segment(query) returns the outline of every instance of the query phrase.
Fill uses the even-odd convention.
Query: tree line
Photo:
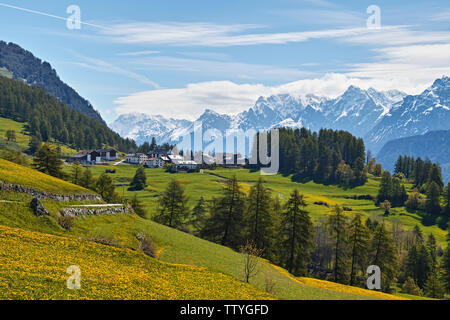
[[[137,149],[135,142],[129,139],[124,139],[110,129],[104,124],[74,110],[47,93],[42,89],[38,87],[29,86],[20,82],[2,77],[0,77],[0,116],[11,119],[15,121],[28,123],[28,130],[30,134],[40,141],[46,142],[54,140],[70,146],[76,149],[94,149],[105,145],[117,147],[121,151],[127,152],[132,149]]]
[[[317,183],[326,184],[336,184],[347,187],[353,187],[359,185],[363,185],[367,179],[367,172],[365,169],[365,148],[363,140],[357,138],[345,131],[337,131],[329,129],[321,129],[319,133],[313,132],[305,128],[298,129],[284,128],[279,128],[279,172],[285,174],[293,174],[293,180],[305,182],[311,180]],[[255,144],[258,149],[259,133],[255,139]],[[269,151],[271,147],[269,142]]]
[[[392,177],[388,171],[383,171],[378,194],[377,203],[397,207],[405,206],[409,210],[419,210],[423,212],[423,223],[427,225],[437,223],[442,229],[446,230],[450,219],[450,182],[445,188],[442,176],[441,169],[439,165],[428,160],[424,161],[420,158],[416,158],[405,156],[400,156],[396,162],[395,167],[395,173]],[[410,193],[408,194],[404,185],[405,181],[409,181],[414,186]],[[422,194],[426,195],[423,198]]]

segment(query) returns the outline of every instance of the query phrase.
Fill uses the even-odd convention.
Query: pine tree
[[[447,292],[450,293],[450,227],[448,228],[447,239],[447,247],[444,253],[442,261],[443,277],[444,282]]]
[[[370,258],[371,264],[379,267],[381,271],[381,282],[382,290],[386,292],[390,292],[390,287],[396,276],[397,266],[396,250],[395,249],[392,238],[388,232],[385,228],[384,223],[378,225],[376,229],[371,242],[370,251]]]
[[[77,162],[76,162],[72,164],[72,174],[71,179],[72,183],[79,185],[80,185],[81,180],[83,173],[83,167]]]
[[[427,197],[425,205],[426,210],[429,215],[433,217],[437,217],[440,213],[441,210],[440,205],[440,192],[439,187],[437,183],[433,181],[428,184],[427,191]]]
[[[28,148],[26,151],[27,154],[31,155],[35,155],[35,154],[40,148],[42,144],[42,141],[38,137],[33,135],[30,140],[28,147]]]
[[[255,186],[251,187],[247,201],[248,205],[246,220],[248,227],[247,238],[255,244],[257,248],[266,250],[267,251],[271,251],[274,237],[272,226],[273,226],[271,210],[272,200],[270,190],[265,187],[263,179],[260,177]]]
[[[367,265],[367,254],[369,241],[370,237],[368,228],[364,226],[362,222],[362,218],[361,214],[356,214],[352,220],[349,227],[349,231],[351,252],[350,284],[351,285],[356,285],[359,283],[358,278],[358,272],[361,272],[361,276],[365,273],[365,269]]]
[[[159,200],[159,209],[158,207],[159,214],[153,219],[157,222],[174,228],[180,227],[186,220],[189,214],[189,210],[187,206],[188,199],[182,186],[178,180],[173,179],[169,183],[166,189],[162,195]]]
[[[350,256],[349,248],[348,219],[344,214],[343,210],[340,206],[336,205],[331,213],[328,217],[328,225],[333,241],[333,258],[334,256],[333,271],[334,281],[345,284],[348,283],[349,277],[349,254]]]
[[[140,166],[136,171],[135,175],[134,176],[130,185],[130,190],[136,191],[139,190],[144,190],[146,186],[147,179],[144,167]]]
[[[37,152],[34,161],[34,165],[37,170],[55,177],[61,178],[65,175],[62,170],[63,162],[59,157],[55,149],[44,143]]]
[[[102,196],[103,200],[104,200],[109,203],[111,203],[117,200],[118,196],[115,192],[115,186],[112,179],[108,174],[104,173],[102,173],[95,183],[95,191]]]
[[[197,232],[203,229],[205,225],[207,218],[207,214],[208,212],[205,200],[204,201],[203,195],[199,200],[196,205],[193,209],[192,211],[192,215],[190,224],[194,227],[195,231]]]
[[[433,271],[428,278],[424,285],[423,291],[424,291],[425,296],[438,299],[442,299],[444,296],[445,292],[445,288],[444,284],[440,281],[439,276],[437,271]]]
[[[387,171],[382,172],[382,176],[379,189],[377,198],[377,202],[380,203],[386,200],[387,200],[391,199],[392,195],[392,179],[390,173]]]
[[[146,211],[144,207],[137,197],[137,195],[138,194],[134,193],[133,197],[130,202],[131,207],[132,207],[134,212],[138,215],[143,218],[146,218]]]
[[[310,261],[313,248],[313,225],[308,212],[305,209],[307,205],[303,197],[296,188],[291,194],[285,206],[282,216],[282,226],[281,233],[282,237],[281,248],[282,253],[281,256],[283,266],[285,266],[289,272],[295,275],[302,276],[307,275],[307,266]]]
[[[213,199],[213,203],[210,209],[210,218],[208,219],[204,228],[201,232],[201,237],[217,243],[237,249],[244,244],[243,240],[245,203],[245,195],[241,190],[236,176],[233,176],[226,184],[223,192],[223,196],[217,199]]]
[[[438,187],[439,188],[439,192],[442,192],[444,185],[442,178],[441,168],[436,164],[432,164],[432,165],[428,174],[427,181],[428,184],[434,182]]]
[[[89,189],[93,189],[95,188],[94,183],[95,185],[95,181],[94,179],[91,171],[90,168],[86,168],[83,173],[80,179],[80,185],[85,188]]]

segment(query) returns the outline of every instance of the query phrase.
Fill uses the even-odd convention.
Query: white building
[[[142,153],[134,153],[132,154],[127,154],[126,157],[125,161],[126,163],[135,164],[144,164],[148,158],[147,155],[146,155]]]
[[[145,161],[144,165],[149,168],[163,168],[165,161],[161,158],[149,158]]]

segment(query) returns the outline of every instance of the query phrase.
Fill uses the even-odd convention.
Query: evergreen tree
[[[442,178],[441,169],[437,164],[432,164],[432,165],[428,174],[427,182],[428,184],[434,182],[438,186],[439,190],[439,192],[442,192],[444,185]]]
[[[192,213],[191,224],[194,228],[196,232],[197,232],[203,229],[205,225],[207,218],[207,214],[208,212],[205,200],[204,201],[203,195],[199,200],[194,208],[193,207]]]
[[[381,271],[381,282],[382,290],[386,292],[390,292],[390,287],[396,276],[397,267],[397,263],[396,252],[391,235],[388,232],[385,228],[384,223],[378,225],[372,238],[369,257],[372,265],[375,265],[379,267]]]
[[[117,200],[118,196],[115,192],[115,186],[112,179],[108,174],[104,173],[102,173],[95,183],[95,191],[102,196],[103,200],[104,200],[109,203],[111,203]]]
[[[137,195],[135,192],[131,200],[130,204],[136,214],[143,218],[146,218],[146,211],[144,207],[137,197]]]
[[[447,292],[450,293],[450,227],[448,228],[447,239],[447,247],[445,250],[442,261],[443,277],[444,282],[446,289]]]
[[[367,265],[367,258],[368,246],[370,237],[368,228],[362,223],[362,218],[361,214],[356,214],[352,220],[349,227],[349,231],[351,252],[350,284],[353,286],[361,283],[357,273],[360,272],[360,276],[365,275],[365,269]]]
[[[80,185],[83,173],[83,167],[77,162],[76,162],[72,164],[72,172],[71,179],[72,183],[79,185]]]
[[[38,137],[33,135],[30,140],[28,147],[28,148],[26,151],[27,154],[32,155],[36,155],[34,154],[38,151],[42,144],[42,141]]]
[[[255,186],[251,187],[247,201],[248,205],[246,220],[248,227],[247,238],[255,244],[258,249],[265,249],[266,253],[271,250],[274,238],[274,234],[271,210],[272,208],[272,199],[270,190],[265,187],[263,179],[260,177]]]
[[[142,166],[140,166],[136,171],[135,175],[134,176],[130,185],[130,190],[144,190],[146,186],[147,179],[144,167]]]
[[[16,142],[16,134],[15,130],[14,130],[10,129],[12,130],[7,130],[5,135],[8,142]]]
[[[424,285],[424,291],[423,289],[425,295],[432,298],[440,299],[444,298],[445,291],[445,287],[443,283],[440,281],[439,276],[437,271],[433,271],[428,278]]]
[[[310,261],[313,248],[313,225],[308,212],[305,209],[307,205],[303,197],[296,188],[291,194],[285,206],[285,208],[282,214],[282,226],[281,233],[282,237],[281,248],[282,265],[287,268],[288,271],[294,275],[303,276],[307,274],[307,267]]]
[[[169,183],[166,189],[162,195],[159,200],[159,209],[158,207],[159,214],[153,219],[157,222],[174,228],[180,227],[186,220],[189,214],[189,210],[187,206],[188,199],[186,195],[183,187],[179,181],[172,179]]]
[[[348,283],[349,277],[349,254],[350,256],[349,248],[348,219],[344,214],[343,210],[340,206],[336,205],[331,213],[328,217],[328,224],[333,241],[333,254],[334,258],[333,271],[334,281],[345,284]]]
[[[65,175],[62,170],[63,163],[54,148],[44,143],[37,152],[34,159],[34,165],[37,170],[55,177],[61,178]]]
[[[439,216],[441,210],[440,205],[440,192],[439,187],[437,183],[433,181],[428,184],[427,191],[427,197],[426,201],[425,206],[427,213],[433,217],[435,217]]]
[[[210,209],[210,218],[208,219],[204,228],[201,232],[201,237],[209,240],[232,248],[237,249],[244,244],[243,240],[244,224],[245,200],[245,195],[241,190],[238,182],[236,176],[235,176],[227,182],[223,192],[223,196],[217,199],[213,199],[213,203]]]
[[[90,168],[86,168],[83,173],[80,179],[79,184],[83,187],[89,189],[95,189],[95,185],[94,187],[95,181],[91,172]]]
[[[382,176],[379,189],[377,198],[377,202],[380,203],[386,200],[387,200],[391,199],[392,195],[392,179],[390,174],[387,170],[382,173]]]

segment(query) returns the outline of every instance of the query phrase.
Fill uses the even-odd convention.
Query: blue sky
[[[447,1],[353,1],[301,0],[257,1],[243,0],[213,1],[209,0],[171,1],[98,1],[32,0],[9,1],[0,0],[0,39],[17,43],[52,64],[64,81],[73,87],[99,110],[107,122],[113,121],[121,113],[140,112],[178,118],[195,118],[208,108],[224,113],[234,113],[250,108],[258,96],[280,93],[299,95],[311,93],[333,96],[341,93],[350,84],[384,90],[396,88],[411,93],[417,93],[432,83],[435,78],[450,74],[450,5]],[[69,16],[66,11],[71,4],[80,6],[82,23],[80,31],[68,29],[63,19]],[[380,7],[381,27],[377,29],[367,29],[367,8],[372,5]]]

